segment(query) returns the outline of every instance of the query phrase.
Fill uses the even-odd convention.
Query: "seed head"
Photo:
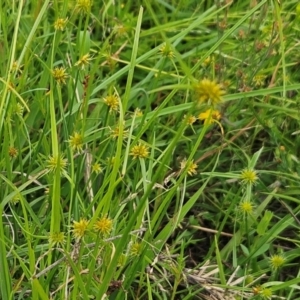
[[[119,98],[115,95],[108,95],[108,96],[104,98],[104,103],[110,108],[110,112],[115,111],[117,111],[119,107]]]
[[[163,57],[172,58],[174,57],[174,53],[171,48],[170,46],[169,46],[165,43],[161,46],[160,51],[160,52]]]
[[[47,167],[50,172],[55,172],[58,168],[62,174],[65,172],[65,169],[67,165],[67,161],[62,154],[59,156],[49,156],[48,160],[47,161]]]
[[[250,200],[244,200],[240,203],[239,207],[240,211],[245,215],[248,215],[253,213],[253,205]]]
[[[270,260],[270,264],[273,270],[276,270],[283,266],[285,262],[285,258],[281,255],[275,255],[271,256]]]
[[[204,103],[209,104],[215,105],[221,102],[222,102],[222,97],[225,92],[222,90],[220,85],[213,81],[211,81],[207,79],[204,79],[200,81],[195,85],[195,91],[198,99],[197,99],[200,104]]]
[[[205,68],[209,66],[212,60],[210,56],[209,56],[203,61],[202,66],[203,67]]]
[[[80,219],[80,221],[78,222],[74,221],[73,224],[73,230],[72,228],[73,235],[76,240],[80,240],[84,235],[87,230],[87,229],[89,222],[85,219]]]
[[[92,1],[90,0],[77,0],[75,8],[79,13],[86,14],[90,13],[92,4]]]
[[[49,242],[52,246],[59,245],[57,246],[62,245],[65,243],[65,237],[63,232],[58,232],[51,234],[49,238]]]
[[[139,117],[143,116],[143,112],[140,108],[136,108],[134,112],[134,114],[137,116],[135,117]]]
[[[119,126],[115,126],[115,127],[110,129],[110,133],[111,137],[115,139],[119,137],[120,133],[120,128]],[[123,138],[127,136],[128,136],[128,130],[123,130]]]
[[[195,123],[197,119],[195,116],[191,115],[184,115],[184,121],[187,125],[191,125]]]
[[[20,197],[19,195],[15,195],[10,201],[13,205],[15,205],[19,203],[21,198]]]
[[[132,244],[130,248],[130,254],[133,256],[139,256],[141,253],[142,248],[142,244],[137,242],[136,242]]]
[[[73,132],[75,133],[71,136],[70,135],[69,143],[73,150],[80,152],[82,151],[83,145],[83,136],[77,132]]]
[[[252,185],[256,184],[256,183],[258,179],[257,172],[255,170],[249,169],[244,169],[241,173],[240,178],[242,181],[242,183]]]
[[[15,158],[18,154],[18,150],[14,147],[9,147],[8,152],[8,153],[11,158]]]
[[[109,235],[111,231],[113,226],[113,222],[110,218],[106,217],[101,217],[103,218],[98,219],[94,225],[95,232],[96,230],[101,236],[105,236]]]
[[[119,257],[118,259],[118,263],[117,266],[119,267],[123,267],[125,265],[127,257],[126,254],[122,253]]]
[[[204,124],[211,124],[216,121],[218,121],[221,117],[221,115],[219,111],[217,110],[213,110],[212,108],[210,109],[209,109],[204,112],[199,114],[198,118],[200,119],[198,120],[203,120],[204,122]]]
[[[68,19],[59,18],[54,22],[54,26],[55,30],[59,31],[63,31],[68,21]]]
[[[62,67],[58,68],[57,66],[52,72],[52,74],[54,78],[58,84],[66,84],[66,79],[68,78],[68,74],[66,73],[66,69]]]
[[[23,116],[24,108],[22,104],[18,103],[17,104],[14,108],[14,113],[19,116],[21,117]]]
[[[198,173],[197,172],[196,170],[198,166],[197,167],[197,163],[196,165],[192,159],[187,165],[187,163],[186,159],[185,159],[181,161],[180,166],[181,172],[183,172],[186,168],[187,170],[188,175],[192,176]]]
[[[89,65],[89,64],[92,59],[89,54],[88,52],[87,54],[83,55],[75,64],[75,66],[77,66],[81,68],[82,70],[86,68],[85,67]]]
[[[22,67],[25,65],[19,65],[18,61],[14,61],[12,65],[11,72],[15,72],[19,75],[21,75],[23,71],[22,72]]]
[[[134,159],[139,158],[147,158],[149,155],[148,147],[142,144],[138,144],[140,145],[136,145],[132,147],[130,155],[132,155]]]
[[[255,86],[258,87],[263,86],[265,82],[266,77],[265,75],[261,75],[257,74],[259,75],[254,76],[253,80],[252,80]]]
[[[96,173],[97,174],[101,173],[102,171],[101,165],[98,163],[94,163],[92,166],[92,172]]]
[[[263,288],[260,292],[261,297],[264,299],[268,299],[268,300],[272,298],[272,290],[268,288]]]

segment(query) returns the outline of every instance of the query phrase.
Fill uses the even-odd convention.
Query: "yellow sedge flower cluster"
[[[110,111],[110,112],[117,111],[118,111],[119,105],[119,99],[117,95],[109,95],[103,99],[104,103],[109,107]]]
[[[255,185],[258,179],[257,172],[255,170],[249,169],[245,169],[241,172],[240,176],[240,180],[241,178],[242,183],[251,185]]]
[[[279,254],[275,255],[274,255],[270,257],[269,262],[273,270],[276,270],[280,268],[284,265],[285,261],[285,258],[281,255],[277,255]]]
[[[271,299],[272,297],[272,290],[269,288],[265,288],[262,286],[259,285],[254,287],[253,286],[252,291],[254,296],[259,295],[260,297],[260,299]]]
[[[214,106],[222,102],[222,96],[226,93],[222,90],[221,86],[214,81],[211,81],[207,79],[204,79],[200,81],[194,86],[197,98],[197,102],[200,104],[206,104]]]
[[[183,159],[180,163],[180,173],[184,172],[184,170],[187,170],[187,174],[191,176],[195,175],[196,174],[197,174],[196,168],[197,169],[198,166],[192,159],[188,164],[186,159]]]
[[[221,118],[221,114],[219,111],[212,108],[210,108],[205,111],[200,113],[197,117],[193,115],[185,115],[184,118],[184,122],[188,125],[192,125],[198,120],[203,121],[205,125],[206,124],[211,124],[220,120]]]
[[[68,77],[68,75],[65,68],[61,67],[60,68],[56,67],[52,72],[52,74],[54,78],[59,85],[64,84],[66,84],[66,80]]]
[[[130,254],[133,256],[139,256],[141,254],[142,248],[142,244],[138,242],[136,242],[132,244],[130,248]]]
[[[68,141],[72,149],[78,152],[82,152],[83,146],[83,138],[82,134],[81,134],[77,132],[73,132],[75,133],[71,136],[70,137],[69,141]]]
[[[196,99],[197,103],[202,104],[208,105],[210,108],[203,112],[199,114],[197,119],[204,121],[204,124],[211,124],[218,121],[221,117],[220,111],[214,108],[223,101],[222,97],[225,93],[221,86],[214,81],[207,79],[203,79],[194,85],[194,90],[196,95]],[[191,123],[196,120],[190,117],[187,121]]]
[[[245,215],[251,215],[253,213],[254,207],[251,201],[247,199],[246,199],[242,201],[239,206],[240,211]]]
[[[9,147],[8,152],[9,156],[12,158],[16,158],[18,154],[18,149],[14,147]]]
[[[99,234],[101,237],[105,237],[109,235],[111,233],[113,226],[113,220],[107,217],[103,217],[98,219],[95,223],[93,228],[95,232]],[[73,222],[72,230],[71,230],[75,239],[78,240],[82,239],[86,234],[88,231],[89,221],[85,219],[80,219],[78,222],[76,221]]]
[[[77,12],[81,13],[82,14],[88,14],[91,10],[92,5],[92,1],[90,0],[77,0],[75,8]]]
[[[55,30],[59,31],[63,31],[68,21],[68,19],[59,18],[54,22],[54,26],[53,24]]]
[[[92,58],[88,52],[87,54],[86,54],[81,57],[80,58],[75,64],[75,66],[76,66],[82,69],[83,71],[87,65],[88,66],[90,62],[92,59]]]
[[[159,50],[161,54],[163,57],[172,58],[174,57],[174,53],[171,48],[172,47],[168,46],[165,42],[160,48],[160,50]]]
[[[217,110],[215,110],[211,108],[209,109],[208,109],[204,112],[199,114],[198,119],[204,121],[204,124],[211,124],[216,121],[220,120],[221,116],[220,112]]]
[[[134,159],[141,158],[147,158],[149,155],[149,148],[146,146],[142,144],[138,144],[138,145],[133,146],[131,150],[130,155],[133,156]]]
[[[65,242],[65,236],[63,232],[58,232],[51,234],[49,237],[49,243],[53,246],[59,246],[64,244]]]
[[[92,172],[96,174],[98,174],[102,172],[102,168],[100,164],[98,163],[94,163],[92,166]]]
[[[65,173],[65,170],[67,166],[67,159],[64,158],[63,154],[59,155],[55,156],[57,155],[52,156],[50,155],[47,160],[46,162],[47,164],[47,168],[49,172],[56,172],[58,169],[60,173],[63,174]]]

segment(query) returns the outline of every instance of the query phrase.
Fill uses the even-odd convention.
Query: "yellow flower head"
[[[113,225],[113,220],[110,220],[112,219],[106,217],[102,217],[95,222],[94,227],[95,231],[97,231],[100,235],[105,236],[109,235],[112,229]]]
[[[15,195],[10,201],[13,205],[15,205],[20,202],[20,198],[21,199],[19,195]]]
[[[204,68],[208,67],[211,62],[211,57],[209,56],[203,61],[202,66],[202,67],[206,67]]]
[[[126,35],[126,34],[129,29],[128,27],[121,24],[117,24],[119,25],[115,25],[113,31],[116,35],[117,36],[122,36]]]
[[[119,267],[123,267],[125,265],[127,257],[126,254],[122,253],[119,257],[118,259],[118,263],[117,266]]]
[[[68,19],[59,18],[54,22],[54,26],[55,30],[59,31],[63,31],[68,21]]]
[[[188,175],[192,176],[198,173],[197,172],[196,170],[198,166],[197,167],[197,163],[196,165],[192,159],[189,163],[188,165],[186,159],[185,159],[181,161],[180,166],[181,172],[183,172],[186,168],[187,170]]]
[[[195,91],[197,95],[198,99],[198,101],[201,105],[203,103],[215,105],[221,102],[222,100],[222,96],[226,93],[222,90],[220,85],[213,81],[211,81],[207,79],[204,79],[200,81],[195,86]]]
[[[254,76],[253,80],[252,80],[256,87],[259,87],[264,85],[266,77],[265,75],[261,75],[257,74],[259,75]]]
[[[272,297],[272,290],[268,288],[263,288],[260,292],[260,296],[264,299],[271,299]]]
[[[200,120],[204,120],[204,124],[211,124],[216,121],[218,121],[221,117],[221,115],[219,111],[217,110],[209,109],[204,112],[199,114],[198,119]]]
[[[65,241],[65,237],[63,232],[59,232],[51,234],[49,238],[49,242],[52,246],[59,245],[63,245]]]
[[[119,126],[118,126],[114,127],[114,128],[110,130],[111,137],[115,139],[119,137],[120,133],[120,129]],[[126,136],[128,132],[127,130],[123,130],[123,137],[125,137]]]
[[[85,219],[80,219],[80,221],[78,222],[74,221],[73,224],[73,230],[72,228],[73,236],[74,236],[76,240],[80,240],[84,235],[87,230],[87,229],[89,222]]]
[[[130,155],[132,155],[134,159],[139,158],[147,158],[149,154],[148,147],[142,144],[138,144],[140,145],[136,145],[132,147]]]
[[[89,66],[89,64],[92,59],[89,54],[88,52],[87,54],[83,55],[75,64],[75,66],[77,66],[81,68],[83,70],[88,64]]]
[[[92,4],[92,1],[90,0],[77,0],[75,8],[78,12],[87,14],[88,13],[90,12]]]
[[[16,103],[18,104],[14,107],[14,113],[21,117],[23,116],[24,108],[20,103]]]
[[[66,79],[68,78],[68,74],[66,73],[66,69],[62,67],[58,68],[57,66],[52,72],[52,74],[54,78],[58,84],[66,84]]]
[[[241,202],[239,206],[241,212],[246,215],[254,213],[253,212],[253,205],[250,200],[245,200]]]
[[[172,58],[174,57],[174,53],[170,47],[171,46],[169,46],[165,43],[159,48],[161,49],[159,49],[162,56],[165,57]]]
[[[250,274],[246,276],[245,281],[246,285],[248,285],[252,284],[254,280],[254,276]]]
[[[107,158],[107,164],[111,166],[111,168],[114,164],[116,159],[115,156],[111,156]]]
[[[101,165],[98,163],[94,163],[92,166],[92,172],[96,173],[97,174],[101,173],[102,171]]]
[[[134,115],[135,113],[136,117],[140,117],[143,116],[143,113],[141,109],[140,108],[136,108],[134,112]]]
[[[285,152],[286,148],[285,150],[285,146],[281,145],[280,147],[279,145],[279,150],[283,152]]]
[[[113,129],[111,129],[110,133],[111,137],[115,139],[119,136],[120,132],[120,130],[119,126],[117,126]]]
[[[108,96],[104,98],[104,103],[109,107],[111,112],[113,111],[117,111],[119,107],[119,100],[118,96],[114,95],[108,95]]]
[[[270,264],[273,270],[276,270],[283,266],[285,262],[285,258],[281,255],[275,255],[271,256],[270,260]]]
[[[187,125],[191,125],[195,123],[197,119],[195,116],[191,115],[184,115],[184,120]]]
[[[130,254],[134,256],[139,256],[141,253],[142,248],[142,244],[137,242],[135,243],[133,243],[130,248]]]
[[[17,74],[21,75],[23,71],[22,70],[23,64],[21,67],[18,62],[19,61],[14,61],[12,67],[11,71],[14,72],[19,73]]]
[[[8,152],[8,153],[11,158],[15,158],[18,154],[18,150],[14,147],[9,147]]]
[[[70,135],[69,143],[73,150],[80,152],[82,151],[83,145],[83,136],[77,132],[73,132],[75,133],[71,136]]]
[[[257,173],[255,170],[250,169],[246,169],[242,171],[240,175],[240,179],[242,180],[242,183],[247,184],[253,185],[257,182],[258,178]]]
[[[59,156],[49,156],[48,160],[47,161],[47,167],[50,172],[55,172],[57,169],[60,170],[61,173],[64,173],[67,166],[67,160],[63,157],[65,156],[61,155]]]

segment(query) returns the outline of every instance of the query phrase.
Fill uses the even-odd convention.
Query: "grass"
[[[300,299],[299,202],[299,127],[300,121],[298,64],[299,6],[297,1],[200,1],[128,1],[121,4],[117,1],[94,2],[86,1],[10,1],[2,0],[0,43],[0,109],[1,161],[0,276],[1,299]]]

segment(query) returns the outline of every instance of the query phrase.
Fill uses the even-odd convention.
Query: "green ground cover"
[[[2,144],[0,158],[0,212],[0,281],[1,299],[290,299],[300,299],[300,218],[298,214],[300,210],[300,139],[299,52],[300,6],[297,1],[209,1],[180,0],[132,1],[97,0],[56,1],[15,1],[1,0],[0,19],[0,136]]]

